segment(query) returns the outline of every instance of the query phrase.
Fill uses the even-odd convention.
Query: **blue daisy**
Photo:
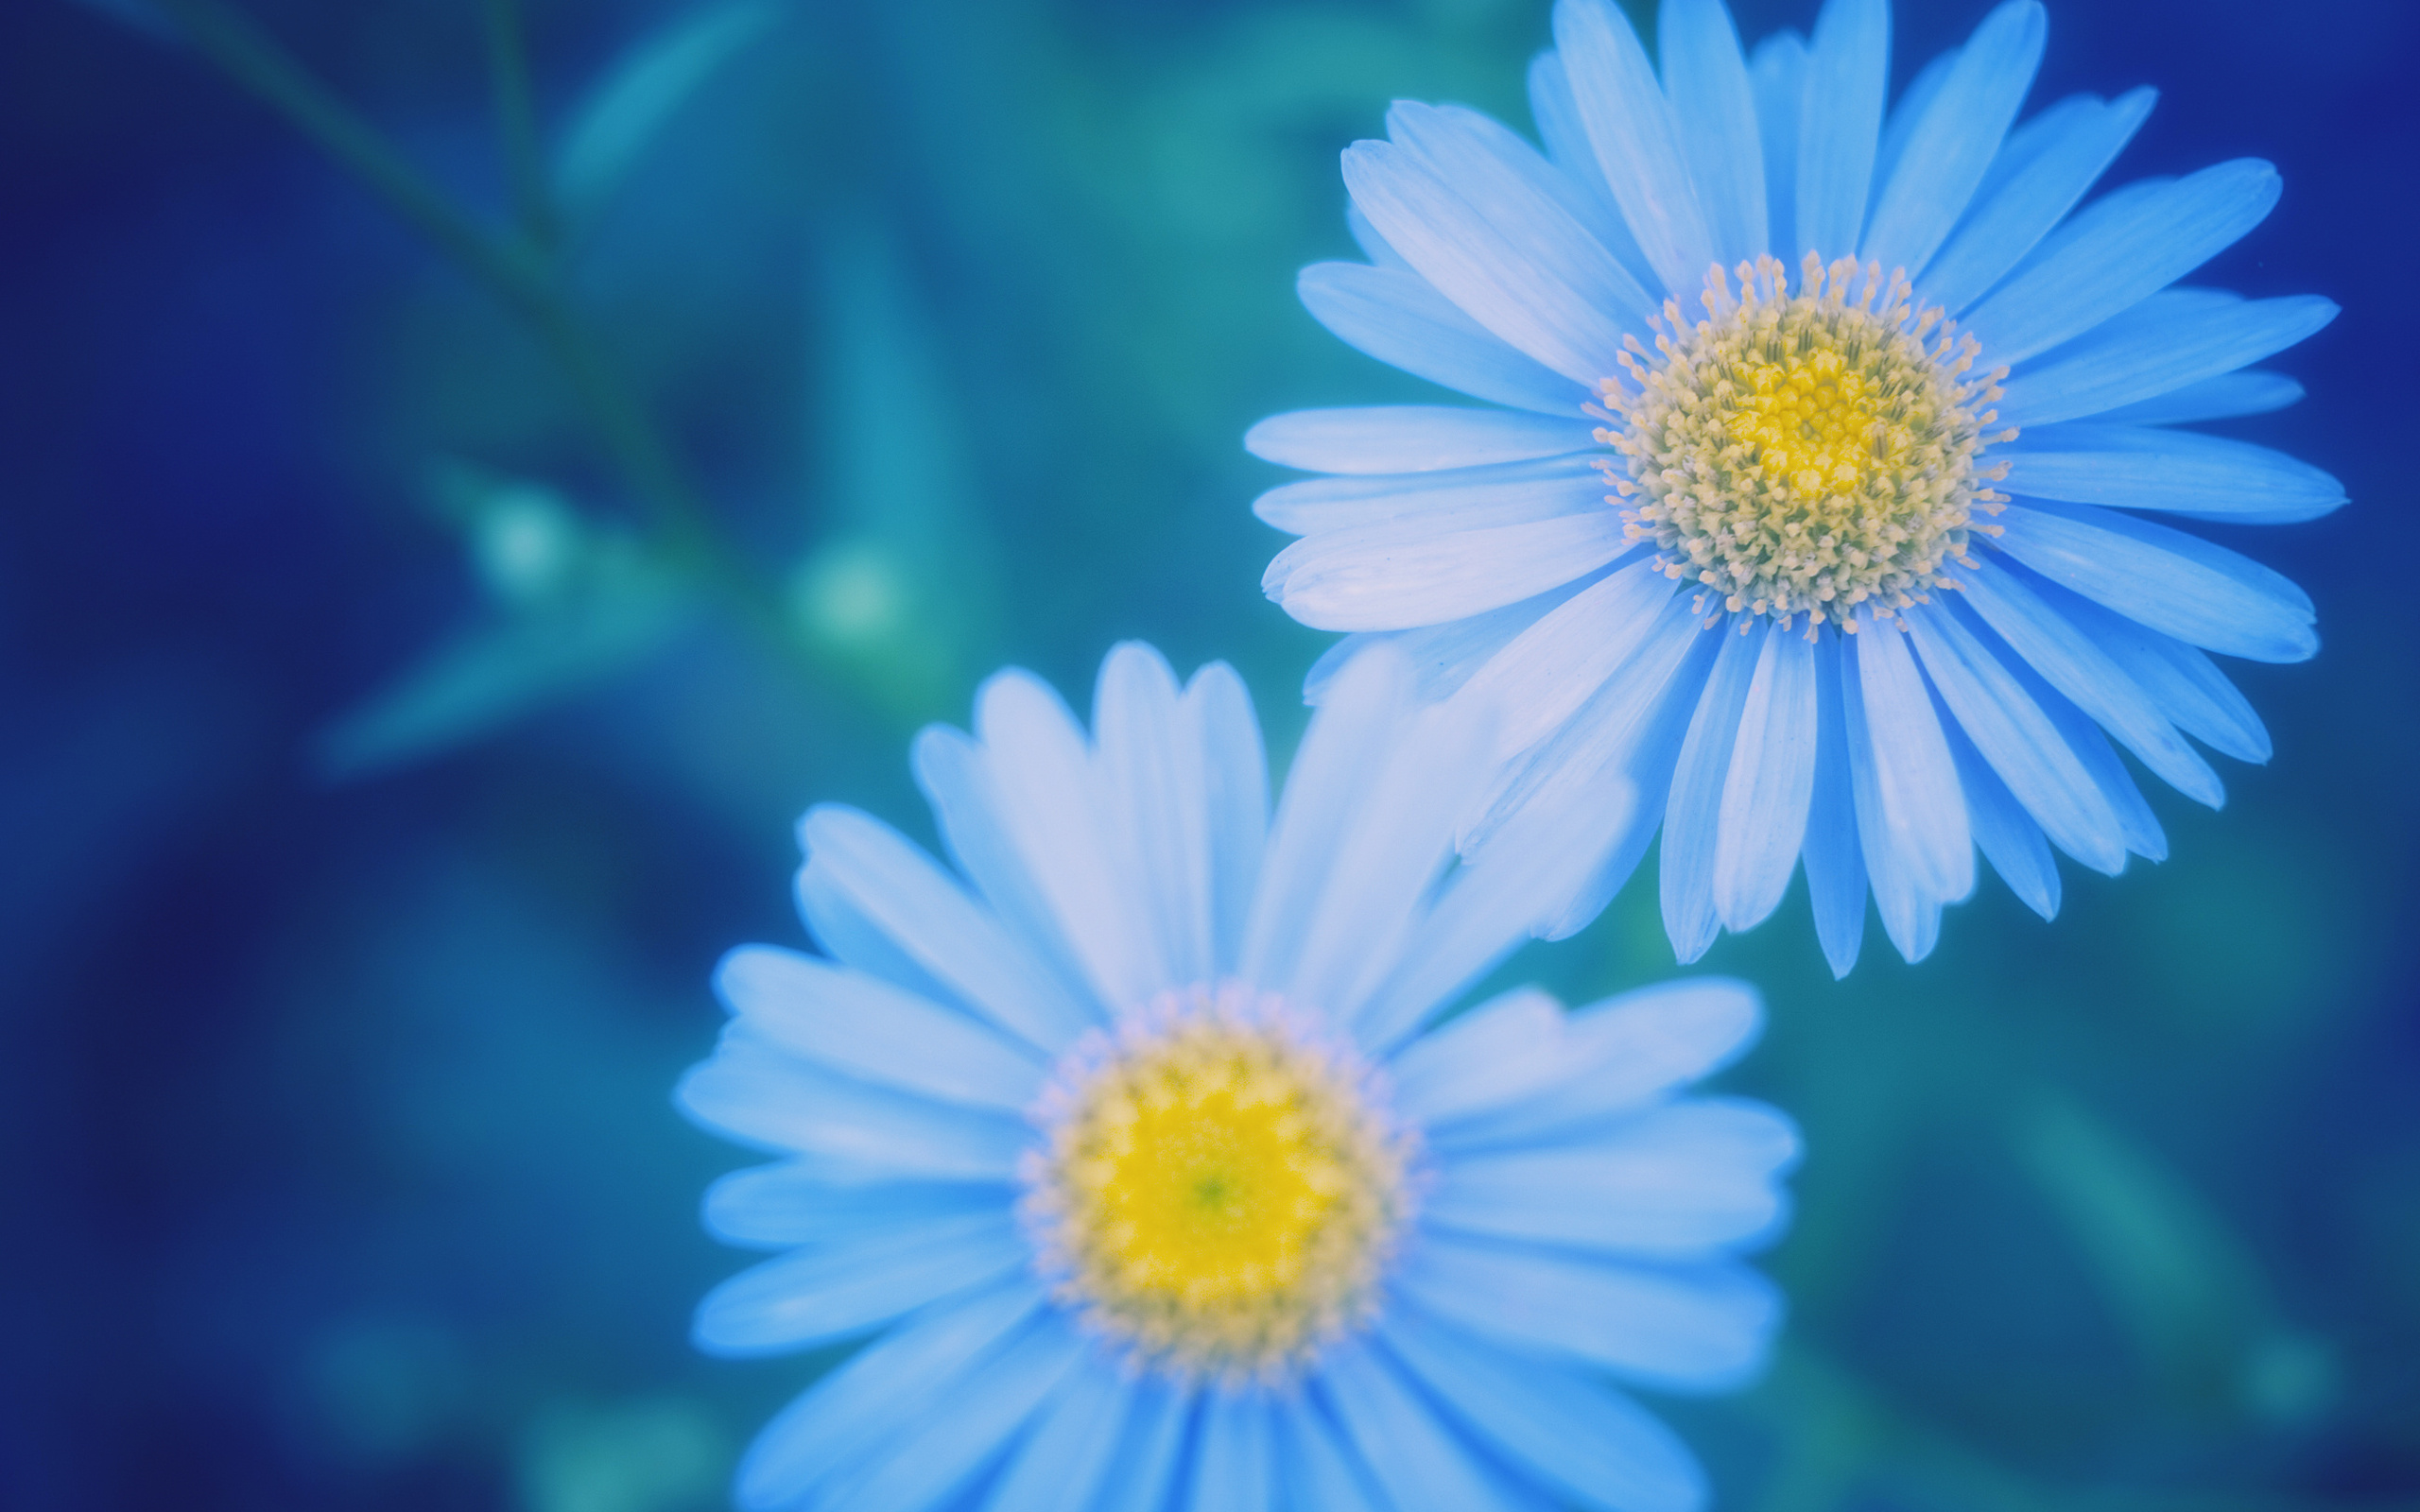
[[[1423,707],[1409,661],[1379,650],[1337,674],[1270,821],[1260,731],[1240,680],[1213,664],[1182,688],[1157,652],[1126,644],[1102,668],[1090,736],[1043,682],[1010,670],[980,691],[973,737],[938,726],[919,736],[913,762],[959,876],[862,812],[821,806],[804,819],[800,905],[829,960],[761,946],[734,952],[717,980],[734,1019],[678,1095],[695,1120],[783,1159],[724,1178],[706,1199],[707,1226],[726,1241],[784,1251],[712,1293],[696,1321],[702,1348],[740,1355],[865,1341],[762,1432],[738,1470],[747,1507],[1398,1511],[1566,1507],[1679,1512],[1703,1503],[1703,1477],[1682,1443],[1607,1378],[1679,1392],[1732,1387],[1757,1370],[1781,1311],[1772,1286],[1737,1258],[1778,1231],[1797,1136],[1766,1106],[1681,1092],[1747,1047],[1761,1015],[1750,988],[1707,977],[1636,991],[1572,1011],[1528,988],[1431,1022],[1568,896],[1613,836],[1514,823],[1482,860],[1454,862],[1454,816],[1488,782],[1491,730]]]
[[[1930,952],[1943,905],[1972,891],[1976,850],[2045,919],[2061,898],[2053,848],[2105,874],[2166,853],[2166,838],[2115,747],[2200,802],[2221,805],[2221,782],[2190,740],[2249,763],[2271,753],[2262,724],[2206,652],[2281,663],[2315,653],[2312,603],[2282,576],[2166,521],[2273,524],[2313,519],[2344,502],[2335,478],[2273,450],[2178,427],[2282,407],[2303,392],[2290,378],[2246,368],[2324,327],[2333,303],[2170,285],[2261,222],[2279,196],[2278,174],[2256,160],[2124,185],[2072,212],[2146,117],[2153,94],[2067,97],[2013,127],[2045,45],[2043,7],[2013,0],[1923,71],[1886,113],[1886,0],[1828,0],[1808,41],[1785,30],[1747,56],[1720,0],[1664,0],[1658,74],[1622,13],[1606,0],[1558,0],[1554,48],[1532,62],[1528,89],[1546,151],[1473,111],[1398,102],[1384,140],[1344,153],[1353,230],[1371,261],[1305,268],[1300,295],[1335,335],[1391,365],[1500,407],[1402,406],[1292,412],[1261,422],[1246,443],[1265,459],[1332,475],[1275,488],[1255,512],[1297,540],[1271,562],[1264,588],[1301,622],[1403,646],[1430,696],[1500,702],[1502,777],[1461,839],[1476,850],[1525,808],[1584,808],[1616,787],[1643,794],[1628,832],[1551,933],[1583,925],[1625,882],[1660,827],[1662,913],[1681,960],[1772,913],[1802,857],[1821,943],[1837,975],[1857,960],[1870,889],[1889,936],[1911,962]]]

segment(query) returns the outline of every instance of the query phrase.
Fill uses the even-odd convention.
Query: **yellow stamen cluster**
[[[1965,551],[1975,513],[1996,513],[2006,498],[1989,489],[2008,469],[1981,465],[1984,447],[2014,438],[2014,429],[1988,436],[2005,368],[1969,377],[1979,349],[1935,307],[1915,309],[1907,274],[1843,258],[1827,267],[1810,251],[1794,296],[1777,259],[1739,265],[1737,297],[1720,265],[1708,271],[1704,319],[1687,325],[1677,301],[1667,301],[1651,354],[1632,336],[1621,360],[1636,389],[1609,377],[1601,386],[1605,419],[1624,421],[1596,435],[1620,455],[1603,461],[1632,538],[1655,543],[1668,576],[1703,585],[1697,610],[1808,618],[1808,634],[1828,618],[1853,633],[1861,620],[1890,619],[1935,588],[1956,587],[1944,562],[1973,565]]]
[[[1372,1287],[1408,1215],[1411,1138],[1382,1114],[1357,1058],[1289,1022],[1278,1004],[1232,985],[1165,995],[1114,1040],[1099,1037],[1073,1054],[1037,1111],[1050,1137],[1027,1161],[1024,1213],[1046,1274],[1090,1323],[1149,1363],[1188,1377],[1278,1380],[1367,1315]]]

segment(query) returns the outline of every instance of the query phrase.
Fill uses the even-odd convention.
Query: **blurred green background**
[[[222,58],[296,57],[483,235],[519,224],[554,250],[478,280],[135,1],[18,0],[0,19],[0,1503],[14,1508],[267,1506],[650,1512],[717,1506],[737,1448],[829,1358],[713,1363],[684,1342],[693,1300],[745,1261],[699,1232],[697,1194],[741,1157],[680,1122],[667,1091],[718,1026],[706,972],[731,943],[804,939],[787,904],[791,819],[812,800],[856,802],[930,841],[905,744],[1004,662],[1036,667],[1079,701],[1117,637],[1245,672],[1281,759],[1300,731],[1299,678],[1325,644],[1256,592],[1278,539],[1246,507],[1280,475],[1240,452],[1242,430],[1278,408],[1433,397],[1327,337],[1292,301],[1296,266],[1351,253],[1335,156],[1400,96],[1465,101],[1527,127],[1520,71],[1548,35],[1546,0],[905,0],[886,5],[529,0],[527,101],[493,92],[493,5],[256,0]],[[1795,1313],[1771,1382],[1740,1399],[1663,1403],[1706,1454],[1724,1506],[1772,1512],[2420,1506],[2420,1021],[2415,1018],[2411,438],[2415,12],[2394,0],[2064,3],[2033,101],[2155,82],[2165,96],[2119,179],[2257,153],[2286,171],[2282,210],[2197,281],[2339,299],[2346,316],[2282,361],[2314,399],[2231,427],[2338,472],[2356,503],[2321,524],[2228,535],[2309,587],[2328,644],[2312,666],[2237,668],[2276,734],[2270,768],[2233,768],[2223,815],[2154,792],[2173,856],[2112,881],[2067,868],[2065,915],[2045,926],[1988,880],[1912,969],[1871,928],[1859,971],[1831,984],[1798,901],[1697,968],[1750,976],[1772,1000],[1768,1042],[1729,1080],[1792,1111],[1809,1134],[1796,1231],[1771,1256]],[[1591,931],[1509,966],[1579,1001],[1670,972],[1651,885],[1634,885]],[[1893,77],[1965,35],[1984,0],[1903,0]],[[1810,22],[1810,0],[1742,0],[1743,32]]]

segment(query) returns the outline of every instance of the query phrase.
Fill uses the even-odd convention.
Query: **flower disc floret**
[[[2005,369],[1970,376],[1979,346],[1934,307],[1917,308],[1907,274],[1842,258],[1827,267],[1810,251],[1792,295],[1782,265],[1771,256],[1739,265],[1737,295],[1720,266],[1710,268],[1703,300],[1707,318],[1687,325],[1676,301],[1667,301],[1651,354],[1633,336],[1621,359],[1636,389],[1608,378],[1601,387],[1606,418],[1625,422],[1597,433],[1620,457],[1604,459],[1631,538],[1655,543],[1668,576],[1703,585],[1700,610],[1769,615],[1782,623],[1837,621],[1845,631],[1925,601],[1930,590],[1957,586],[1944,564],[1974,565],[1965,551],[1976,513],[1996,513],[2006,499],[1990,489],[2007,471],[1981,461],[1986,446],[2014,438],[2013,430],[1987,436]]]
[[[1372,1289],[1409,1212],[1408,1175],[1414,1143],[1385,1112],[1359,1057],[1291,1018],[1278,1000],[1234,986],[1165,994],[1115,1038],[1096,1035],[1070,1054],[1037,1110],[1049,1137],[1027,1160],[1025,1215],[1045,1268],[1063,1299],[1136,1355],[1185,1376],[1279,1378],[1367,1317]]]

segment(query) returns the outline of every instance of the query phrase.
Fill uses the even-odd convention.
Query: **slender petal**
[[[909,1429],[834,1498],[836,1504],[925,1512],[950,1503],[985,1470],[1079,1366],[1087,1345],[1063,1321],[1052,1318],[1030,1330],[955,1381],[907,1421]]]
[[[1005,1181],[951,1181],[902,1179],[887,1169],[829,1157],[751,1167],[725,1175],[709,1189],[702,1208],[705,1226],[717,1238],[730,1244],[780,1246],[849,1242],[900,1224],[963,1216],[983,1210],[997,1211],[1013,1201],[1013,1188]]]
[[[1426,533],[1500,526],[1603,511],[1607,484],[1591,457],[1570,457],[1381,476],[1322,476],[1282,485],[1254,500],[1253,510],[1263,522],[1295,536],[1389,525]]]
[[[2135,425],[2170,425],[2273,412],[2299,402],[2306,394],[2302,384],[2283,374],[2249,369],[2203,380],[2154,398],[2125,405],[2097,417],[2101,422]]]
[[[709,1352],[736,1355],[784,1351],[856,1334],[940,1299],[1015,1275],[1029,1264],[1029,1249],[1007,1209],[906,1223],[857,1243],[797,1250],[742,1272],[712,1291],[698,1309],[694,1341]]]
[[[1707,224],[1715,259],[1730,266],[1768,250],[1767,195],[1755,96],[1736,28],[1722,0],[1665,0],[1656,26],[1662,77],[1677,135]]]
[[[1588,575],[1525,601],[1441,625],[1390,632],[1358,632],[1344,636],[1323,653],[1305,679],[1304,700],[1314,706],[1323,703],[1334,677],[1359,653],[1380,644],[1392,645],[1413,664],[1420,701],[1436,702],[1451,697],[1514,639],[1555,609],[1603,579],[1599,575]]]
[[[1578,1504],[1602,1512],[1699,1512],[1708,1495],[1704,1475],[1685,1445],[1663,1424],[1621,1396],[1573,1372],[1515,1359],[1411,1313],[1390,1319],[1382,1337],[1383,1347],[1472,1434],[1507,1460]]]
[[[1668,292],[1686,298],[1702,285],[1718,249],[1683,154],[1680,127],[1627,16],[1605,0],[1557,0],[1553,28],[1582,125],[1623,217]]]
[[[2061,883],[2048,840],[1954,721],[1945,728],[1969,804],[1970,820],[1979,849],[2018,899],[2047,920],[2055,917],[2061,899]]]
[[[1920,68],[1897,99],[1887,110],[1872,173],[1876,212],[1892,183],[1923,118],[1939,97],[1962,52],[1955,45],[1934,56]],[[1870,237],[1874,215],[1869,212],[1867,232]]]
[[[1912,641],[1932,683],[1965,735],[2053,842],[2084,864],[2112,876],[2125,866],[2125,850],[2118,819],[2078,757],[2062,741],[2049,716],[2035,706],[2014,676],[1964,624],[1937,603],[1916,607],[1907,616]]]
[[[1619,568],[1541,616],[1468,678],[1457,696],[1467,710],[1487,702],[1508,713],[1498,725],[1497,753],[1508,758],[1537,744],[1564,723],[1639,645],[1673,598],[1674,589],[1654,559],[1643,558]]]
[[[1472,467],[1567,455],[1595,447],[1596,421],[1583,418],[1563,419],[1525,413],[1426,405],[1300,410],[1261,421],[1247,433],[1244,445],[1257,457],[1286,466],[1334,473],[1393,473]]]
[[[1512,1506],[1477,1458],[1455,1436],[1441,1431],[1428,1406],[1408,1389],[1396,1368],[1358,1341],[1334,1347],[1322,1360],[1318,1383],[1322,1395],[1331,1405],[1345,1435],[1398,1512],[1485,1512]]]
[[[1718,830],[1724,787],[1762,644],[1762,637],[1732,631],[1724,627],[1720,650],[1684,738],[1666,808],[1659,881],[1663,919],[1679,962],[1693,963],[1710,947],[1720,928],[1713,894]]]
[[[1983,179],[2039,66],[2047,31],[2046,14],[2036,0],[2010,0],[1989,14],[1962,51],[1940,93],[1915,120],[1905,152],[1884,182],[1864,243],[1864,255],[1891,267],[1920,271],[1941,247]]]
[[[1854,798],[1848,730],[1842,701],[1842,636],[1827,632],[1815,644],[1818,721],[1813,791],[1802,850],[1819,941],[1837,980],[1845,977],[1859,954],[1866,912],[1868,880]]]
[[[1799,125],[1797,197],[1793,223],[1798,238],[1782,260],[1793,266],[1808,249],[1828,261],[1854,253],[1865,218],[1887,89],[1890,36],[1888,0],[1827,0],[1813,30]]]
[[[1521,601],[1605,565],[1633,549],[1618,515],[1608,508],[1587,513],[1488,528],[1435,531],[1399,524],[1338,530],[1296,541],[1279,554],[1264,576],[1264,591],[1298,620],[1316,628],[1350,630],[1399,629],[1441,623]]]
[[[2051,108],[2011,137],[1975,198],[1973,206],[1916,281],[1923,301],[1945,306],[1953,316],[1963,312],[2012,270],[2060,223],[2131,140],[2156,100],[2155,91],[2137,89],[2110,103],[2078,96]]]
[[[820,1494],[834,1470],[844,1469],[885,1432],[911,1418],[930,1398],[1028,1320],[1045,1300],[1041,1289],[1023,1280],[922,1315],[850,1359],[786,1408],[759,1435],[738,1466],[736,1496],[741,1507],[756,1512],[795,1506]]]
[[[2178,531],[2089,506],[2036,504],[2006,509],[1997,546],[2034,571],[2159,631],[2210,650],[2269,662],[2298,662],[2316,654],[2318,644],[2308,599],[2287,580],[2247,558]]]
[[[1102,1479],[1101,1496],[1090,1512],[1165,1512],[1174,1492],[1183,1454],[1199,1404],[1199,1395],[1152,1379],[1128,1387],[1134,1395],[1131,1422],[1108,1473]]]
[[[1940,910],[1945,900],[1927,877],[1907,838],[1893,827],[1883,794],[1874,722],[1863,689],[1863,659],[1854,644],[1843,647],[1841,658],[1841,696],[1858,833],[1866,874],[1887,936],[1910,964],[1928,955],[1937,939]],[[1930,731],[1938,739],[1938,726],[1926,708]]]
[[[2015,363],[2082,334],[2175,281],[2237,241],[2265,218],[2281,193],[2281,180],[2273,165],[2257,160],[2238,160],[2197,172],[2131,205],[2128,214],[2112,215],[1975,306],[1965,320],[1996,362]]]
[[[1769,250],[1785,253],[1798,245],[1794,235],[1798,166],[1797,151],[1807,60],[1805,40],[1794,31],[1785,30],[1769,35],[1756,48],[1751,62],[1766,184]]]
[[[2239,440],[2148,427],[2097,423],[2075,423],[2029,431],[2007,455],[2012,470],[2004,486],[2014,493],[2045,499],[2173,513],[2194,518],[2250,524],[2294,524],[2325,515],[2347,501],[2341,482],[2323,471],[2279,452]]]
[[[1246,918],[1259,876],[1269,817],[1267,761],[1257,720],[1242,679],[1224,662],[1213,662],[1199,669],[1183,695],[1182,713],[1189,738],[1203,751],[1207,826],[1212,969],[1220,977],[1237,970]]]
[[[1114,1455],[1127,1431],[1133,1392],[1115,1366],[1103,1360],[1081,1363],[1059,1391],[1044,1402],[1031,1431],[1015,1451],[987,1503],[984,1512],[1054,1512],[1087,1505],[1102,1485]]]
[[[2203,651],[2106,609],[2050,581],[2027,575],[2024,581],[2045,603],[2070,621],[2134,680],[2179,729],[2224,753],[2247,762],[2265,763],[2272,755],[2271,740],[2252,705]]]
[[[1814,644],[1803,635],[1772,628],[1764,638],[1724,777],[1718,817],[1711,895],[1723,926],[1736,932],[1754,927],[1779,906],[1807,829],[1818,762],[1818,714]]]
[[[1922,679],[1903,634],[1878,624],[1855,638],[1863,711],[1873,755],[1878,822],[1912,868],[1911,879],[1932,901],[1950,902],[1967,895],[1973,885],[1971,839],[1966,829],[1962,798]]]
[[[1660,281],[1616,203],[1572,95],[1567,71],[1559,53],[1548,47],[1534,57],[1527,74],[1531,112],[1549,158],[1577,195],[1580,217],[1600,243],[1628,270],[1642,288],[1652,290]]]
[[[2340,307],[2321,297],[2300,296],[2180,310],[2170,318],[2128,323],[2121,336],[2084,344],[2007,381],[1998,414],[2007,422],[2028,428],[2089,417],[2160,396],[2260,360],[2311,335],[2333,319]]]
[[[715,1057],[687,1072],[676,1091],[676,1104],[693,1120],[729,1137],[770,1151],[839,1159],[906,1179],[994,1180],[1009,1178],[1031,1135],[1021,1118],[881,1089],[817,1067],[771,1045],[742,1022],[727,1026]]]
[[[1298,277],[1296,292],[1309,313],[1338,337],[1367,354],[1409,373],[1482,400],[1557,416],[1577,416],[1594,389],[1539,363],[1471,318],[1416,272],[1335,261],[1309,266]]]
[[[1156,649],[1130,641],[1115,647],[1103,663],[1097,684],[1093,727],[1105,829],[1115,866],[1140,896],[1143,916],[1152,928],[1171,983],[1188,983],[1210,978],[1212,928],[1207,783],[1202,748],[1179,712],[1180,690],[1173,671]]]
[[[1780,1299],[1768,1281],[1744,1266],[1724,1263],[1665,1266],[1616,1263],[1543,1249],[1485,1245],[1432,1232],[1402,1263],[1397,1287],[1406,1304],[1441,1320],[1525,1349],[1596,1366],[1644,1383],[1678,1390],[1716,1390],[1740,1385],[1760,1368],[1781,1312]]]
[[[1268,1507],[1276,1504],[1278,1486],[1270,1420],[1275,1412],[1286,1410],[1262,1394],[1230,1395],[1213,1392],[1205,1396],[1194,1455],[1194,1481],[1188,1505],[1195,1512],[1214,1512],[1218,1509]]]
[[[1422,277],[1485,329],[1547,367],[1586,387],[1616,371],[1623,328],[1617,318],[1595,305],[1547,248],[1535,247],[1530,238],[1577,227],[1552,225],[1545,215],[1499,225],[1455,192],[1420,156],[1388,142],[1363,141],[1345,149],[1344,178],[1356,203]]]

